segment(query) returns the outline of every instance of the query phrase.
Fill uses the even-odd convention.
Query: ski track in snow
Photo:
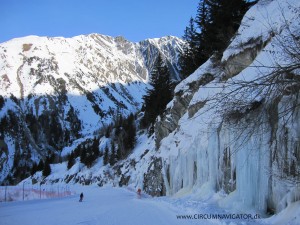
[[[166,197],[158,198],[154,198],[143,196],[140,200],[135,193],[126,189],[120,188],[79,187],[78,192],[84,192],[84,197],[83,202],[79,202],[79,194],[74,196],[62,198],[43,200],[34,200],[22,202],[16,202],[0,203],[0,225],[71,225],[120,225],[124,224],[133,225],[174,225],[178,224],[183,225],[195,224],[199,225],[204,224],[220,224],[224,225],[245,224],[258,224],[253,222],[226,220],[199,220],[177,219],[176,215],[192,215],[196,213],[223,213],[221,210],[201,202],[192,202],[181,199],[173,199]]]

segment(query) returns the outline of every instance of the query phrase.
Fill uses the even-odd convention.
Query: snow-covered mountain
[[[136,146],[132,154],[112,167],[103,165],[103,157],[99,158],[90,169],[84,166],[78,157],[72,168],[67,169],[67,162],[51,165],[52,172],[43,182],[65,182],[102,185],[109,184],[116,186],[128,185],[134,188],[140,188],[152,195],[189,196],[193,199],[210,201],[235,212],[258,212],[262,217],[279,212],[288,207],[297,207],[292,203],[300,200],[299,182],[300,178],[300,145],[299,94],[300,56],[299,46],[300,2],[296,0],[261,0],[246,13],[241,23],[240,28],[221,58],[213,56],[190,76],[176,85],[174,98],[168,105],[163,116],[158,118],[155,125],[155,133],[150,137],[143,133],[138,133]],[[17,110],[25,117],[26,102],[35,102],[31,98],[37,99],[38,93],[32,97],[28,96],[26,101],[21,99],[24,88],[19,88],[16,94],[21,100],[7,96],[0,116],[9,109]],[[77,109],[72,111],[69,106],[70,115],[68,120],[64,120],[66,124],[76,124],[73,114],[84,117],[85,108],[81,111]],[[31,108],[39,113],[39,108],[54,104],[49,99],[50,94],[43,97],[44,103]],[[111,140],[103,135],[100,139],[99,149],[103,150]],[[90,98],[93,106],[100,105],[99,97],[85,97],[85,102]],[[7,135],[3,139],[10,147],[16,145],[11,136]],[[74,95],[67,95],[68,99],[76,98],[82,93],[88,96],[91,91],[86,94],[79,89]],[[14,123],[14,117],[10,116],[12,123],[4,124],[12,130],[19,129]],[[34,182],[43,180],[40,171],[30,178]],[[73,146],[63,148],[62,155],[66,155],[74,149],[75,141]],[[22,80],[22,74],[15,68],[16,84]],[[71,81],[72,86],[81,87],[86,81],[77,82]],[[65,85],[57,85],[55,92],[63,92]],[[20,54],[26,54],[33,46],[21,44],[21,48],[30,49]],[[93,129],[83,124],[85,133],[90,133]],[[46,69],[55,71],[56,65],[52,63]],[[66,105],[63,98],[56,100],[57,104]],[[137,44],[142,48],[150,40]],[[91,75],[82,68],[82,76]],[[142,61],[151,68],[151,61]],[[9,79],[2,75],[3,84]],[[146,52],[151,55],[152,50],[147,48]],[[170,51],[172,56],[176,56],[176,51]],[[29,122],[27,128],[33,129]],[[9,147],[7,155],[12,154]],[[89,61],[83,61],[87,67]],[[142,80],[148,76],[140,76]],[[29,136],[27,140],[31,144]]]
[[[181,39],[171,36],[154,39],[148,39],[134,44],[121,37],[115,38],[98,34],[92,34],[66,38],[55,38],[31,36],[16,39],[0,44],[0,94],[1,146],[4,150],[0,156],[0,182],[7,175],[14,162],[30,158],[37,159],[46,155],[48,150],[57,152],[66,146],[72,145],[73,141],[90,135],[112,122],[118,113],[126,116],[139,110],[142,103],[142,97],[149,86],[148,82],[156,57],[160,53],[165,60],[171,72],[173,81],[180,81],[178,62],[178,57],[184,43]]]

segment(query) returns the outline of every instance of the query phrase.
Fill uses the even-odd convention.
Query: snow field
[[[212,224],[223,225],[261,225],[265,224],[274,225],[280,225],[284,224],[295,225],[300,218],[300,203],[294,203],[277,215],[266,219],[244,219],[238,218],[216,219],[208,219],[214,215],[238,216],[231,211],[227,211],[219,207],[217,202],[224,197],[221,193],[217,193],[209,199],[203,200],[199,199],[196,192],[189,195],[185,193],[176,197],[163,197],[153,198],[143,193],[140,199],[134,190],[129,188],[116,188],[108,187],[100,188],[97,186],[83,186],[75,185],[70,188],[76,190],[76,194],[67,197],[50,199],[10,202],[0,202],[0,225],[74,225],[78,224],[85,225],[168,225],[208,225]],[[84,195],[83,202],[79,202],[79,195],[82,191]],[[252,212],[242,215],[247,215],[256,216]],[[194,218],[188,218],[184,216],[191,216]]]
[[[170,208],[163,203],[146,198],[138,199],[136,193],[130,191],[126,189],[116,188],[101,188],[95,187],[86,187],[78,188],[78,193],[83,192],[84,196],[83,202],[79,203],[79,194],[70,197],[45,200],[38,200],[19,202],[1,203],[0,208],[0,225],[13,225],[18,224],[27,225],[50,225],[54,224],[65,225],[85,224],[94,225],[98,224],[109,225],[118,225],[122,224],[139,225],[145,225],[160,224],[164,225],[175,224],[191,224],[186,221],[180,221],[176,219],[176,213]]]

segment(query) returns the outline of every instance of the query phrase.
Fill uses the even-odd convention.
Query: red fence
[[[72,195],[72,193],[68,185],[32,185],[24,183],[22,185],[14,186],[0,186],[0,202],[9,201],[20,201],[38,199],[44,199],[61,197],[65,197],[71,195]]]

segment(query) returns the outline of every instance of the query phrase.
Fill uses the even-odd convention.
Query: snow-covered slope
[[[138,199],[135,193],[126,189],[116,188],[101,188],[95,187],[77,187],[78,191],[83,192],[84,196],[83,202],[78,202],[78,195],[65,198],[46,200],[39,200],[23,202],[6,203],[2,203],[0,215],[1,217],[1,224],[12,225],[21,224],[25,225],[36,224],[52,225],[57,224],[88,224],[92,225],[109,224],[115,225],[120,224],[125,224],[138,225],[143,224],[147,225],[158,224],[164,225],[175,224],[184,224],[182,225],[192,224],[188,221],[181,221],[176,219],[176,209],[166,203],[153,200],[149,198]]]
[[[1,224],[10,225],[15,225],[19,224],[26,225],[37,224],[52,225],[59,224],[63,225],[78,224],[101,225],[105,224],[116,225],[151,225],[155,224],[164,225],[196,225],[229,224],[234,225],[243,224],[254,225],[265,224],[262,220],[256,219],[250,219],[256,215],[243,214],[243,218],[249,218],[245,220],[236,218],[241,215],[232,215],[216,206],[211,205],[208,207],[206,203],[197,202],[185,199],[157,198],[152,198],[143,194],[139,199],[134,191],[123,188],[101,188],[93,186],[87,187],[69,186],[72,190],[76,190],[78,194],[65,198],[57,198],[55,199],[14,202],[9,202],[1,203],[1,209],[0,214],[1,220]],[[78,202],[81,191],[84,195],[83,202]],[[280,217],[278,221],[285,222],[284,218]],[[216,216],[216,219],[208,220],[211,216]],[[273,224],[270,220],[268,224]],[[232,218],[225,219],[227,216]]]
[[[98,34],[76,36],[72,38],[64,38],[60,37],[54,38],[31,36],[16,39],[0,44],[0,116],[1,126],[0,130],[2,147],[6,150],[0,153],[0,181],[6,177],[14,161],[19,162],[20,158],[26,160],[30,159],[37,160],[46,155],[49,150],[56,153],[72,143],[79,138],[85,138],[113,121],[118,113],[125,117],[141,108],[142,98],[148,85],[149,76],[156,58],[160,53],[167,63],[172,74],[172,79],[176,81],[180,79],[178,72],[178,57],[184,43],[181,39],[172,36],[142,41],[138,43],[132,43],[121,37],[115,38]]]

